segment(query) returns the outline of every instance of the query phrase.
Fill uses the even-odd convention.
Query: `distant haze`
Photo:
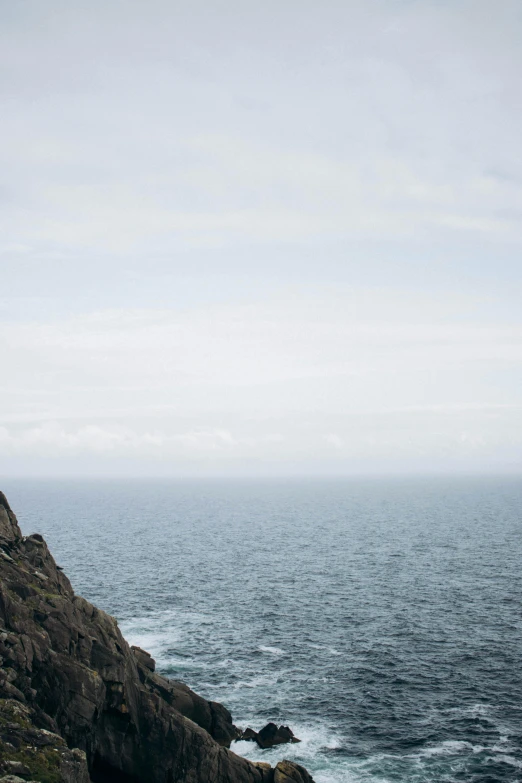
[[[522,463],[522,4],[517,0],[404,0],[220,2],[4,0],[0,5],[0,90],[0,475],[254,475],[520,471]]]

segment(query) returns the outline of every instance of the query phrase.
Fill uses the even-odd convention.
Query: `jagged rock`
[[[297,743],[301,741],[296,737],[288,726],[278,726],[273,723],[268,723],[265,727],[258,732],[254,739],[261,748],[269,748],[279,744],[292,743]]]
[[[258,734],[251,728],[249,727],[243,731],[237,739],[244,741],[256,741]]]
[[[293,733],[289,727],[285,726],[278,726],[273,723],[268,723],[260,732],[256,732],[249,727],[239,734],[236,739],[238,741],[255,741],[260,747],[264,749],[272,747],[276,745],[288,743],[297,743],[301,742]]]
[[[15,516],[10,507],[4,494],[0,491],[0,546],[3,538],[8,544],[22,538],[22,535]]]
[[[0,775],[21,775],[4,762],[21,762],[24,777],[44,778],[33,771],[36,763],[54,763],[52,783],[88,783],[89,778],[98,783],[275,783],[275,774],[280,776],[277,783],[310,783],[311,778],[299,767],[288,762],[274,770],[267,765],[251,763],[228,750],[229,743],[239,735],[228,711],[220,704],[206,701],[181,683],[169,681],[156,673],[153,659],[144,651],[130,648],[121,635],[116,620],[74,593],[69,581],[55,563],[42,536],[36,534],[23,539],[18,523],[4,495],[0,493],[0,550],[6,557],[0,557],[0,703],[9,715],[0,722],[2,749]],[[26,731],[30,733],[34,756],[19,755]],[[17,720],[8,710],[20,711]]]
[[[131,649],[136,657],[139,663],[147,669],[153,672],[155,671],[155,661],[148,652],[143,650],[139,647],[131,645]]]

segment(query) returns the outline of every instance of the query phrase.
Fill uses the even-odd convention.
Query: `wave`
[[[262,652],[268,653],[274,655],[280,656],[281,655],[285,655],[286,651],[280,648],[271,646],[267,646],[261,645],[258,649]]]
[[[339,656],[343,654],[333,647],[326,645],[318,644],[307,642],[305,645],[313,649],[324,651],[333,656]]]
[[[413,754],[407,754],[407,757],[414,758],[418,758],[441,755],[441,756],[456,755],[463,753],[480,753],[486,750],[486,747],[482,745],[475,745],[467,741],[451,740],[442,742],[438,745],[426,747]]]

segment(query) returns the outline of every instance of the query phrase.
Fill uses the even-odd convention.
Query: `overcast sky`
[[[2,475],[156,475],[520,471],[522,464],[522,46],[521,0],[267,0],[263,1],[0,0],[0,135],[0,470]]]

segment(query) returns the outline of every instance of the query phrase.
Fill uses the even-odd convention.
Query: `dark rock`
[[[273,783],[313,783],[313,779],[309,774],[306,769],[296,763],[283,760],[277,764],[274,773],[274,779]]]
[[[272,747],[276,745],[288,743],[297,743],[301,741],[294,736],[289,727],[285,726],[278,726],[273,723],[268,723],[264,728],[260,730],[255,738],[258,745],[263,749]]]
[[[0,546],[4,538],[4,543],[9,545],[22,537],[16,518],[10,507],[4,494],[0,491]]]
[[[256,741],[257,739],[258,734],[251,728],[249,727],[243,731],[238,738],[238,740],[247,741]]]
[[[147,669],[153,672],[155,671],[155,661],[148,652],[143,650],[139,647],[135,646],[131,646],[131,649],[136,657],[139,663]]]
[[[278,774],[277,783],[310,783],[311,777],[297,765],[282,761],[274,770],[267,765],[250,762],[227,750],[230,742],[240,734],[225,706],[207,701],[181,683],[170,681],[157,674],[152,657],[138,648],[131,649],[121,635],[115,619],[75,594],[69,581],[55,563],[43,538],[36,534],[23,539],[15,516],[0,492],[0,549],[7,557],[0,557],[0,689],[0,776],[21,776],[58,783],[150,783],[274,783]],[[264,728],[265,747],[285,741],[281,728],[267,733]]]

